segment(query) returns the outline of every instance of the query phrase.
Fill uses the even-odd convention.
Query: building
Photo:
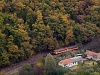
[[[83,54],[77,54],[77,56],[83,56]]]
[[[66,67],[72,67],[78,65],[79,62],[83,62],[83,58],[80,56],[76,56],[78,57],[75,57],[67,59],[62,60],[57,64],[60,66],[68,68]]]
[[[100,53],[96,53],[89,50],[86,50],[86,53],[87,57],[85,58],[95,60],[97,61],[100,61]]]
[[[100,53],[97,53],[97,57],[96,61],[100,61]]]
[[[85,58],[90,59],[96,59],[96,57],[97,53],[87,50],[86,49],[86,53],[87,57]]]

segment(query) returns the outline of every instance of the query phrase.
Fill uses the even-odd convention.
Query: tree
[[[18,17],[22,18],[24,20],[24,24],[26,22],[27,12],[28,9],[27,8],[23,8],[17,13]]]
[[[37,10],[37,16],[38,14],[36,22],[38,24],[43,24],[43,19],[41,18],[43,18],[42,14],[40,10]]]
[[[100,36],[100,0],[0,0],[0,58],[1,56],[0,62],[1,64],[0,65],[4,65],[3,63],[5,63],[5,65],[16,62],[20,61],[24,59],[28,59],[30,57],[34,54],[34,50],[36,52],[44,51],[53,50],[60,47],[63,47],[77,43],[85,43],[90,41],[95,37],[96,37]],[[99,47],[97,47],[96,46],[96,51],[99,51]],[[37,70],[41,70],[38,66]],[[94,44],[93,47],[95,46]]]
[[[48,74],[48,75],[52,75],[50,74],[55,70],[56,66],[56,62],[53,56],[49,53],[49,55],[48,53],[45,59],[45,69]]]
[[[82,71],[78,71],[80,72],[76,72],[78,73],[74,75],[91,75],[91,73],[90,72]]]
[[[0,66],[3,66],[10,65],[9,57],[7,52],[6,51],[1,54],[3,55],[0,55]]]
[[[18,57],[20,57],[20,51],[18,50],[18,46],[13,44],[14,43],[9,42],[11,43],[7,43],[9,44],[6,46],[9,57],[10,62],[12,62],[12,63],[16,61],[18,61]]]
[[[32,68],[30,64],[27,63],[23,65],[22,69],[25,70],[30,71]]]
[[[67,69],[62,67],[58,67],[54,70],[55,72],[55,74],[53,75],[65,75],[63,74],[67,73]]]
[[[74,35],[72,29],[73,31],[73,27],[71,27],[67,30],[66,34],[65,43],[66,45],[73,44],[75,39],[74,40]]]
[[[30,64],[24,64],[22,68],[19,72],[19,75],[29,75],[33,75],[32,70],[32,68]],[[31,74],[30,73],[31,71]]]
[[[45,61],[43,57],[41,56],[39,57],[38,58],[36,64],[37,67],[44,68]]]
[[[5,48],[6,42],[6,35],[4,34],[0,31],[0,66],[3,66],[11,64],[10,63],[9,59],[9,55],[6,50]]]

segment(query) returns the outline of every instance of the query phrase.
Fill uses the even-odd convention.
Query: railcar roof
[[[55,51],[60,51],[65,49],[67,48],[61,48],[54,50]]]
[[[68,46],[70,47],[60,48],[53,51],[60,51],[68,48],[79,47],[77,46]]]

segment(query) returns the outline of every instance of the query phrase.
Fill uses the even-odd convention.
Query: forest
[[[21,61],[25,59],[27,59],[36,53],[39,52],[54,50],[54,49],[67,46],[72,45],[79,43],[85,43],[89,42],[95,38],[100,36],[100,0],[0,0],[0,67],[4,67],[5,66],[10,65],[13,63]]]

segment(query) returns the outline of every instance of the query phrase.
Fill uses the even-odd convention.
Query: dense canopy
[[[100,0],[0,0],[0,66],[7,65],[9,65],[15,62],[22,61],[20,60],[26,59],[30,57],[36,52],[55,49],[59,47],[67,46],[73,44],[79,43],[82,42],[86,42],[90,41],[95,37],[100,36]]]

